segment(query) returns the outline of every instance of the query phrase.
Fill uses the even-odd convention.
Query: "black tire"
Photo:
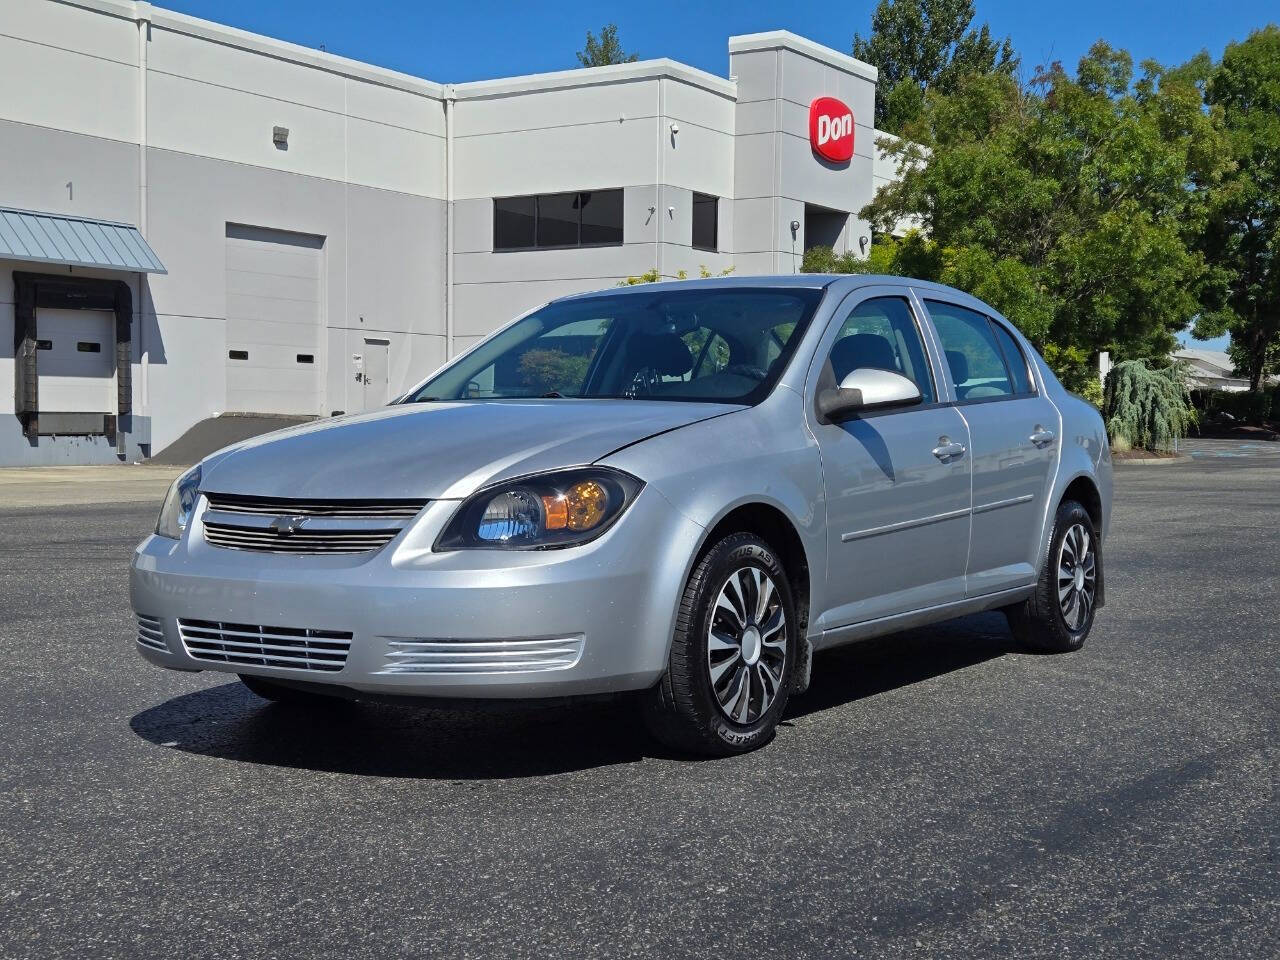
[[[270,701],[292,706],[326,708],[331,708],[347,703],[344,698],[279,683],[254,675],[242,674],[238,676],[243,685],[257,696]]]
[[[1005,608],[1013,637],[1024,648],[1035,652],[1054,653],[1071,652],[1082,648],[1091,630],[1102,589],[1102,566],[1101,543],[1090,515],[1079,502],[1067,500],[1060,504],[1056,513],[1053,530],[1034,593],[1024,602]],[[1073,533],[1073,543],[1078,543],[1080,529],[1088,536],[1088,551],[1081,556],[1092,556],[1092,563],[1072,565],[1069,556],[1080,549],[1069,546],[1064,556],[1064,541]],[[1082,575],[1073,582],[1061,577],[1060,561],[1070,567],[1082,566]],[[1082,582],[1093,585],[1091,595],[1075,584]],[[1069,599],[1073,592],[1080,607],[1069,606]],[[1060,600],[1060,589],[1068,592],[1068,600]],[[1085,572],[1090,571],[1090,579],[1085,580]]]
[[[688,581],[680,605],[666,673],[660,682],[643,696],[643,714],[648,729],[657,740],[678,751],[709,756],[724,756],[749,752],[771,741],[788,700],[797,650],[796,613],[785,570],[769,544],[753,534],[736,533],[713,544],[699,559]],[[723,637],[728,613],[715,607],[722,591],[729,590],[732,575],[742,598],[754,588],[767,597],[765,615],[757,617],[755,609],[732,615],[742,627],[737,653],[718,645],[712,650],[711,630],[715,624]],[[748,674],[736,687],[742,694],[726,708],[719,701],[743,670]],[[755,587],[755,569],[767,578],[767,586]],[[712,684],[712,658],[717,658],[718,684]],[[782,616],[782,635],[779,641],[775,616]],[[743,718],[742,722],[727,714],[736,706]],[[755,639],[748,640],[746,631],[755,628]],[[755,695],[753,684],[759,684],[759,695]]]

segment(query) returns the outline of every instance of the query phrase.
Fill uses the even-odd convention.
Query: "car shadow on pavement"
[[[194,754],[263,765],[370,776],[464,781],[545,776],[659,757],[674,757],[646,736],[632,697],[577,702],[496,704],[480,708],[361,703],[335,699],[332,705],[310,710],[264,701],[235,681],[179,696],[136,714],[129,723],[135,734],[151,743]],[[792,700],[785,719],[843,706],[1001,656],[1013,648],[1002,616],[987,614],[918,629],[819,654],[810,691]]]
[[[1004,614],[994,612],[973,615],[892,634],[818,653],[815,657],[811,687],[805,694],[792,700],[783,719],[802,716],[875,696],[1020,651],[1010,634]]]

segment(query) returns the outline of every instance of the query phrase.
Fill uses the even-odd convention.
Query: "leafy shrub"
[[[1154,369],[1141,359],[1118,362],[1110,371],[1106,381],[1103,410],[1104,420],[1113,444],[1121,437],[1134,447],[1155,451],[1169,451],[1197,420],[1195,410],[1191,405],[1184,364],[1178,364],[1162,369]]]
[[[1230,392],[1218,390],[1201,390],[1201,403],[1206,414],[1210,416],[1222,413],[1228,414],[1237,421],[1258,425],[1276,416],[1276,399],[1279,394],[1275,391],[1260,391]]]

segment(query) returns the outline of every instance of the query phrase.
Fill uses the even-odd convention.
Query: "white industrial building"
[[[793,273],[806,246],[821,243],[859,252],[871,235],[856,215],[889,172],[877,156],[872,122],[876,69],[784,31],[729,38],[727,78],[664,60],[453,85],[432,82],[126,0],[5,0],[0,10],[0,314],[0,464],[91,463],[145,457],[161,451],[196,422],[231,411],[313,416],[378,407],[517,313],[562,294],[613,285],[631,274]],[[835,161],[827,139],[851,129],[853,156]]]

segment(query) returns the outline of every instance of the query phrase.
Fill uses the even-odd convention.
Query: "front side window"
[[[493,202],[493,243],[495,251],[541,248],[556,248],[619,245],[623,242],[623,190],[612,189],[517,197],[495,198]]]
[[[936,398],[932,376],[919,331],[907,300],[897,297],[879,297],[864,301],[854,308],[844,322],[831,349],[829,360],[837,385],[854,370],[867,368],[886,370],[906,377],[916,384],[925,404],[934,402]]]
[[[986,317],[972,310],[949,303],[928,300],[927,305],[944,352],[956,388],[956,399],[961,401],[999,398],[1013,396],[1014,390],[1002,354]]]
[[[734,289],[618,293],[552,303],[499,332],[415,391],[406,402],[502,400],[520,398],[610,398],[757,403],[768,394],[790,360],[822,296],[822,289],[743,288]]]

